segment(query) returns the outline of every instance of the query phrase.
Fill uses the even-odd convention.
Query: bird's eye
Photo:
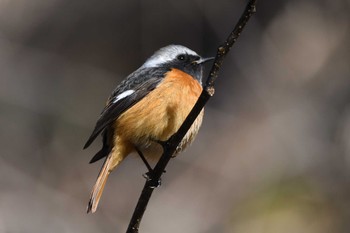
[[[185,55],[181,54],[182,55],[178,55],[177,58],[177,59],[181,61],[185,60]]]

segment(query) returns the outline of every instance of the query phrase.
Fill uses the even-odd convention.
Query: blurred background
[[[261,1],[254,15],[225,61],[217,83],[216,94],[208,103],[203,126],[197,139],[184,153],[171,161],[163,178],[163,185],[155,191],[141,224],[141,232],[201,232],[265,233],[290,232],[321,233],[350,231],[350,65],[349,0],[309,0]],[[152,1],[42,0],[1,0],[0,8],[0,233],[49,232],[54,233],[125,232],[144,183],[142,176],[146,169],[138,157],[130,157],[110,176],[98,211],[92,215],[85,212],[90,192],[102,163],[87,164],[101,146],[100,138],[87,150],[81,150],[107,98],[116,85],[156,50],[168,44],[182,44],[205,56],[212,56],[234,26],[245,6],[245,1],[205,0]]]

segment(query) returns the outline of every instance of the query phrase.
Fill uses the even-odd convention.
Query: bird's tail
[[[111,172],[120,162],[120,161],[115,164],[115,160],[113,165],[112,163],[112,154],[109,154],[104,163],[98,176],[95,184],[92,190],[89,202],[87,208],[87,213],[92,212],[93,214],[96,210],[103,191],[105,185],[108,177]]]

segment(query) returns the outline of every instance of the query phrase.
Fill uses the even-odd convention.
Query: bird
[[[160,158],[163,150],[159,142],[164,142],[174,134],[179,128],[195,104],[202,91],[202,80],[204,63],[213,60],[213,57],[203,58],[191,49],[181,45],[168,45],[160,49],[147,59],[143,65],[124,79],[113,91],[99,117],[93,130],[83,149],[87,149],[98,135],[102,135],[102,148],[89,162],[93,163],[105,157],[105,160],[93,187],[87,209],[87,213],[96,211],[99,202],[108,177],[113,170],[130,154],[134,152],[139,153],[141,158],[154,159]],[[197,134],[202,123],[204,110],[202,110],[180,143],[175,152],[177,154],[193,141]]]

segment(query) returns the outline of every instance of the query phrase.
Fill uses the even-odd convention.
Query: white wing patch
[[[124,98],[134,93],[136,91],[132,90],[127,90],[115,97],[114,98],[113,103],[115,103]]]

